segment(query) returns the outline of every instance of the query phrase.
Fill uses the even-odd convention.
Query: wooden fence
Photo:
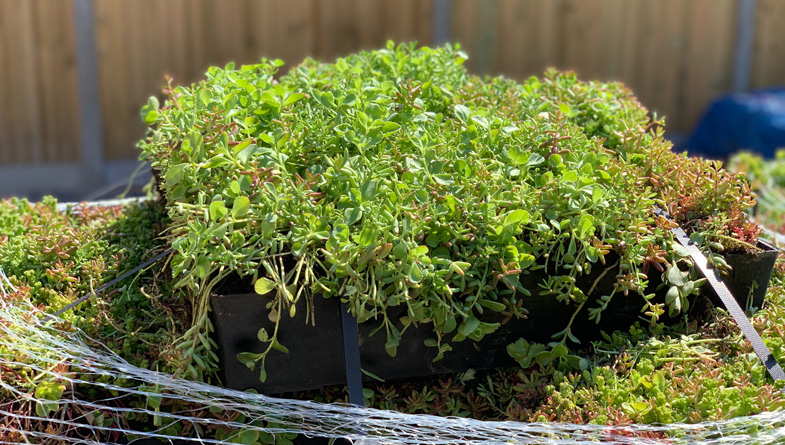
[[[547,66],[576,70],[582,79],[623,80],[638,96],[641,102],[659,115],[667,115],[667,128],[680,132],[689,131],[712,98],[732,89],[740,5],[751,1],[756,5],[749,67],[749,88],[785,83],[785,2],[776,0],[310,0],[86,0],[92,4],[103,158],[108,164],[137,158],[135,144],[145,133],[138,111],[148,97],[161,91],[166,73],[180,83],[199,81],[207,67],[228,62],[253,63],[261,57],[282,58],[290,67],[309,55],[326,60],[361,49],[381,47],[388,38],[398,41],[416,40],[429,46],[442,37],[461,43],[470,55],[468,66],[474,72],[521,78],[541,74]],[[0,0],[0,186],[4,186],[3,172],[14,166],[78,164],[81,160],[76,30],[73,9],[76,0]],[[446,23],[446,29],[436,29],[434,23]]]

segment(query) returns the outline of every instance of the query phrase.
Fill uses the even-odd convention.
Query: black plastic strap
[[[342,333],[343,346],[349,401],[352,405],[365,406],[362,383],[362,376],[359,345],[359,333],[356,319],[350,314],[345,303],[341,302],[341,307]]]
[[[147,267],[162,258],[172,253],[173,249],[168,249],[163,252],[133,269],[125,273],[95,290],[87,294],[57,311],[51,317],[58,317],[67,311],[75,307],[93,296],[98,294],[113,286],[131,275]]]
[[[752,346],[756,354],[774,380],[785,379],[785,373],[763,341],[730,291],[722,281],[717,270],[709,266],[707,259],[680,226],[670,230],[676,238],[688,251],[693,260],[708,282],[712,286],[722,302]],[[665,211],[659,208],[654,208],[655,214],[671,219],[670,215]]]

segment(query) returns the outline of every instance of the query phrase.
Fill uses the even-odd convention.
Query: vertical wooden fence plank
[[[665,114],[667,129],[676,129],[671,123],[678,124],[681,120],[681,115],[683,108],[682,96],[684,92],[683,79],[687,63],[686,56],[686,21],[687,14],[686,3],[680,0],[663,0],[661,4],[661,15],[662,19],[657,33],[652,37],[656,43],[656,52],[651,55],[655,67],[654,80],[651,84],[651,88],[646,91],[647,96],[645,100],[650,103],[644,103],[659,118]]]
[[[57,102],[58,118],[61,130],[53,137],[63,141],[63,151],[65,158],[70,161],[79,159],[80,147],[78,100],[78,78],[76,58],[76,31],[74,21],[70,19],[74,6],[72,0],[57,2],[57,16],[63,18],[70,18],[66,20],[60,20],[62,27],[60,46],[63,52],[63,69],[58,84],[56,100]]]
[[[78,80],[78,94],[80,125],[80,162],[83,176],[82,180],[84,185],[89,187],[103,182],[102,115],[100,110],[99,79],[97,64],[95,38],[95,22],[93,4],[93,0],[74,0],[73,18],[75,25],[76,37]]]
[[[560,68],[573,70],[577,72],[580,78],[592,78],[594,74],[592,71],[593,67],[591,62],[596,48],[596,27],[605,25],[596,20],[595,15],[603,11],[598,11],[597,1],[585,2],[578,0],[563,0],[558,22],[559,33],[563,36],[559,41],[558,62]]]
[[[46,110],[49,127],[43,136],[47,140],[46,144],[53,150],[49,156],[49,162],[71,162],[79,160],[79,125],[77,99],[77,89],[75,35],[74,21],[70,19],[73,9],[73,1],[50,1],[45,8],[38,9],[39,19],[42,29],[47,27],[47,40],[42,42],[48,49],[51,69],[42,69],[42,76],[47,76],[48,86],[40,106]],[[45,63],[42,57],[41,66]]]
[[[384,0],[381,12],[383,17],[382,24],[384,33],[383,40],[392,40],[397,44],[415,41],[422,45],[430,45],[432,40],[432,0]],[[377,48],[376,44],[369,48]]]
[[[542,2],[538,1],[534,6],[535,8],[531,18],[538,23],[531,29],[537,33],[529,35],[529,41],[537,42],[536,45],[538,57],[532,61],[533,74],[542,75],[547,68],[557,65],[560,61],[554,56],[563,38],[562,30],[558,27],[558,19],[562,6],[561,1],[554,1]],[[526,48],[521,48],[520,51],[526,51]]]
[[[473,68],[482,74],[487,74],[491,72],[496,56],[496,49],[498,38],[497,32],[498,30],[497,21],[499,10],[499,0],[486,0],[481,3],[477,24],[478,30],[475,46],[480,49],[473,55],[474,61]]]
[[[210,53],[207,43],[208,38],[206,30],[208,26],[207,11],[208,4],[210,0],[193,0],[183,4],[179,13],[184,15],[186,31],[186,47],[182,49],[188,54],[188,75],[192,76],[206,72]]]
[[[123,92],[123,103],[121,109],[116,112],[117,126],[124,126],[122,132],[124,136],[112,150],[110,155],[111,159],[116,159],[126,152],[126,147],[134,138],[134,134],[142,130],[143,124],[140,120],[139,110],[144,102],[140,103],[140,98],[160,93],[160,88],[150,88],[147,83],[148,71],[152,61],[145,43],[146,24],[144,18],[145,5],[144,0],[138,0],[131,2],[119,2],[117,12],[123,14],[124,26],[124,32],[127,37],[122,43],[128,58],[120,60],[120,69],[125,69],[127,74],[127,89]]]
[[[59,71],[57,48],[58,43],[57,22],[59,17],[55,15],[56,1],[48,0],[38,0],[33,10],[34,18],[34,28],[38,37],[38,50],[30,56],[37,58],[38,72],[39,76],[35,87],[39,92],[39,108],[41,112],[38,118],[41,130],[43,159],[50,162],[59,159],[58,142],[55,137],[59,130],[56,124],[56,116],[57,110],[53,105],[56,77]]]
[[[10,90],[14,113],[12,123],[14,130],[15,161],[27,163],[45,161],[42,151],[42,144],[40,120],[39,92],[37,88],[38,70],[35,50],[38,43],[38,37],[35,33],[33,14],[34,2],[13,2],[6,11],[9,15],[10,20],[6,23],[7,27],[8,37],[14,43],[6,47],[9,52],[10,65],[2,67],[9,70],[15,78],[13,86]]]
[[[626,82],[632,82],[633,89],[646,107],[659,107],[660,96],[656,94],[658,78],[661,74],[656,55],[661,44],[656,37],[661,35],[661,23],[663,19],[663,9],[664,5],[660,2],[652,2],[646,1],[638,4],[638,16],[639,36],[635,61],[636,69],[635,78],[622,79]]]
[[[680,130],[689,131],[699,118],[709,102],[717,95],[729,91],[731,86],[732,60],[731,56],[735,39],[735,22],[736,4],[734,0],[695,0],[689,3],[692,18],[689,33],[689,48],[686,56],[690,63],[684,77],[683,84],[688,92],[685,99],[684,114]]]
[[[630,0],[624,2],[620,5],[622,18],[622,23],[619,29],[619,35],[622,36],[620,45],[619,64],[616,73],[616,80],[628,81],[637,77],[637,60],[636,55],[639,50],[639,31],[640,24],[638,22],[640,14],[636,12],[646,3],[646,0]],[[631,84],[627,86],[634,87],[637,85]]]
[[[527,41],[525,30],[532,25],[530,18],[531,1],[501,0],[498,6],[497,39],[496,57],[492,69],[494,73],[502,73],[509,76],[523,75],[526,70],[526,52],[521,50],[529,47],[531,42]]]
[[[339,0],[321,0],[317,2],[317,11],[316,15],[317,19],[314,23],[316,27],[314,52],[317,58],[321,60],[330,60],[337,54],[337,41],[342,36],[338,19],[339,13],[338,8]]]
[[[414,15],[411,19],[415,23],[413,37],[406,40],[415,40],[422,45],[436,45],[433,41],[433,22],[431,18],[433,12],[434,4],[434,0],[411,0],[415,2]]]
[[[432,0],[431,5],[431,25],[432,29],[431,36],[431,44],[440,46],[451,42],[451,25],[452,9],[450,0]]]
[[[14,160],[16,149],[13,143],[14,139],[12,132],[13,128],[12,121],[16,112],[13,106],[10,89],[15,86],[15,78],[12,74],[11,69],[11,61],[9,45],[11,41],[9,30],[11,0],[0,0],[0,66],[10,68],[4,69],[0,69],[0,165],[4,165],[11,164]]]
[[[280,34],[276,26],[277,22],[271,10],[276,6],[274,2],[264,0],[253,2],[250,6],[248,13],[252,18],[253,26],[250,33],[251,44],[256,50],[258,54],[257,58],[265,57],[270,58],[274,58],[271,52],[271,47],[277,44]]]
[[[285,70],[297,65],[306,57],[314,54],[313,42],[315,34],[313,25],[314,21],[314,0],[292,0],[287,2],[273,2],[268,21],[277,23],[277,27],[271,28],[276,31],[270,37],[269,43],[263,52],[257,49],[254,60],[258,60],[261,56],[269,54],[273,58],[280,58],[286,62]]]
[[[132,36],[129,29],[130,15],[125,2],[117,2],[109,0],[95,0],[96,34],[97,52],[99,59],[100,96],[104,119],[104,144],[106,158],[115,159],[115,154],[128,140],[130,132],[128,127],[133,127],[135,123],[130,121],[129,98],[131,94],[131,77],[135,75],[134,69],[136,64],[131,48],[136,44],[131,40]]]
[[[734,60],[733,65],[732,91],[737,92],[741,92],[745,91],[749,88],[751,67],[754,41],[757,0],[738,0],[738,4],[736,18],[736,42],[733,56]]]
[[[452,37],[453,41],[459,43],[464,51],[470,56],[465,65],[471,70],[475,69],[477,48],[476,43],[479,30],[475,22],[480,12],[480,3],[473,0],[453,0],[452,5],[453,14],[451,22],[452,24]]]
[[[778,0],[758,0],[758,11],[756,21],[756,28],[753,61],[751,77],[753,89],[774,85],[781,86],[785,85],[785,2]]]
[[[353,9],[355,22],[358,29],[356,45],[365,50],[378,48],[383,46],[386,39],[384,26],[382,9],[380,7],[382,2],[369,2],[361,0],[354,2]]]
[[[603,57],[598,59],[602,61],[600,68],[598,66],[598,72],[602,79],[609,80],[614,80],[618,79],[620,67],[623,41],[629,37],[622,34],[619,30],[623,29],[624,21],[623,13],[626,0],[603,0],[601,3],[602,13],[606,20],[602,23],[593,25],[600,28],[598,44],[603,53]]]
[[[188,59],[185,26],[185,14],[186,10],[189,6],[182,0],[168,0],[163,2],[158,2],[159,8],[159,23],[162,29],[162,41],[158,44],[163,47],[165,54],[164,64],[168,73],[178,82],[186,82],[190,80],[187,59]]]

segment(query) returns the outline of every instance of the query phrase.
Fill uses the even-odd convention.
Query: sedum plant
[[[749,179],[751,186],[757,195],[757,204],[751,211],[754,215],[757,223],[770,230],[781,233],[785,230],[785,208],[783,204],[785,181],[785,149],[778,149],[775,154],[775,159],[765,160],[758,154],[747,152],[740,152],[733,155],[728,162],[728,170],[743,174]]]
[[[454,341],[481,339],[508,319],[525,317],[527,300],[535,294],[550,296],[565,305],[565,310],[586,310],[598,323],[611,298],[637,298],[652,323],[668,310],[672,315],[686,310],[702,284],[667,230],[675,223],[653,214],[653,206],[665,207],[707,250],[754,248],[754,239],[737,242],[736,230],[753,231],[744,211],[754,203],[746,182],[714,163],[671,152],[661,127],[620,83],[579,82],[573,73],[549,72],[521,83],[502,78],[484,79],[469,75],[462,66],[466,57],[457,45],[434,49],[389,43],[383,50],[357,53],[327,65],[309,59],[278,78],[282,62],[263,60],[257,65],[208,69],[206,80],[190,86],[168,86],[163,107],[153,97],[141,112],[152,131],[140,144],[143,159],[151,162],[172,221],[167,233],[175,252],[171,265],[178,285],[189,293],[193,307],[192,328],[180,340],[178,357],[205,379],[218,367],[204,335],[212,329],[208,317],[210,292],[230,276],[250,277],[258,293],[275,295],[268,305],[272,321],[309,309],[310,298],[341,298],[360,322],[379,320],[387,351],[393,356],[409,325],[432,324],[434,335],[428,342],[443,355]],[[602,291],[578,284],[579,278],[598,268],[616,277],[613,289]],[[242,354],[239,358],[252,368],[263,363],[272,349],[287,350],[277,340],[277,331],[258,335],[269,346],[263,354]],[[660,273],[667,292],[664,302],[656,302],[648,279]],[[579,340],[567,325],[554,339],[557,345]],[[405,305],[405,316],[392,320],[388,308]],[[527,279],[533,272],[546,277],[533,284]]]

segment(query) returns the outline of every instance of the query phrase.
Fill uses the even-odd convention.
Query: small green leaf
[[[489,130],[490,126],[489,122],[486,117],[477,115],[479,116],[474,116],[472,117],[472,121],[476,123],[482,127]]]
[[[354,104],[354,103],[356,99],[356,95],[354,93],[350,93],[343,97],[342,104],[351,106],[350,105]]]
[[[660,391],[664,391],[667,387],[667,381],[663,374],[660,372],[656,372],[652,377],[652,382]]]
[[[200,92],[200,98],[203,104],[205,104],[205,105],[209,103],[211,98],[212,98],[212,94],[208,88],[202,88]]]
[[[55,382],[40,382],[36,387],[35,393],[35,397],[39,399],[43,399],[53,401],[59,400],[64,392],[65,388],[63,385]]]
[[[287,348],[279,343],[276,338],[275,340],[274,338],[272,345],[273,349],[275,349],[286,354],[290,353],[289,352],[288,348]]]
[[[592,191],[592,200],[595,204],[599,202],[603,198],[604,194],[602,190],[599,186],[595,185]]]
[[[213,201],[210,205],[210,220],[216,220],[225,216],[228,212],[223,201]]]
[[[577,172],[572,170],[569,170],[562,173],[562,181],[566,183],[573,183],[577,182],[578,178],[578,176]]]
[[[287,96],[283,103],[283,106],[287,106],[292,104],[304,98],[306,94],[300,93],[292,93]]]
[[[381,128],[382,133],[386,136],[388,136],[393,133],[400,129],[400,125],[394,122],[386,121]]]
[[[176,164],[169,167],[166,172],[165,178],[167,187],[172,188],[178,184],[181,180],[183,176],[184,170],[187,164]]]
[[[395,325],[390,324],[389,327],[391,330],[388,335],[387,340],[385,344],[385,350],[391,357],[395,357],[397,354],[397,347],[399,346],[399,342],[398,337],[400,337],[400,332],[393,326]]]
[[[331,109],[335,107],[335,100],[334,96],[331,92],[327,91],[328,92],[321,92],[317,91],[313,94],[316,98],[323,106]]]
[[[151,96],[148,101],[141,109],[140,113],[142,118],[147,125],[153,124],[159,117],[159,103],[157,97]]]
[[[372,199],[375,196],[377,188],[377,181],[366,181],[361,188],[361,194],[363,201],[367,201]]]
[[[445,174],[437,174],[432,176],[435,182],[442,185],[449,185],[453,184],[454,180],[451,175]]]
[[[366,247],[373,243],[377,238],[377,232],[374,228],[365,227],[360,233],[357,239],[358,244],[362,247]]]
[[[458,332],[464,336],[468,336],[478,328],[480,324],[480,321],[474,315],[470,315],[458,328]]]
[[[429,250],[430,249],[426,246],[419,246],[414,248],[409,251],[409,256],[412,258],[418,258],[427,254]]]
[[[674,264],[669,264],[667,268],[666,276],[667,280],[671,285],[678,286],[683,286],[687,284],[689,272],[683,272]]]
[[[593,222],[594,224],[594,217],[589,214],[583,214],[580,218],[578,223],[578,227],[579,237],[583,238],[588,233],[593,232],[594,227]]]
[[[259,341],[265,343],[269,341],[269,335],[266,329],[265,328],[261,328],[257,333],[257,337]]]
[[[665,296],[665,303],[670,306],[674,303],[674,301],[679,299],[679,294],[678,287],[676,286],[670,286]]]
[[[150,111],[145,114],[144,119],[145,124],[150,125],[154,123],[158,120],[160,114],[156,111]]]
[[[533,255],[526,253],[520,255],[518,263],[520,269],[524,269],[527,268],[533,264],[536,260],[536,259]]]
[[[253,138],[249,138],[239,143],[239,144],[233,147],[233,153],[236,155],[244,149],[248,147],[253,141]]]
[[[506,152],[508,156],[514,165],[521,165],[526,164],[530,156],[530,152],[524,151],[517,147],[513,147]]]
[[[385,380],[375,374],[371,372],[361,368],[361,373],[373,379],[383,383],[385,382]],[[366,388],[363,390],[365,398],[370,398],[373,394],[373,390],[369,389],[370,388]]]
[[[249,429],[246,429],[238,433],[237,437],[238,443],[245,445],[255,445],[257,442],[260,436],[258,431]]]
[[[490,309],[495,312],[500,312],[504,311],[506,307],[504,304],[499,302],[482,299],[481,299],[477,302],[484,307]]]
[[[409,280],[413,283],[419,283],[423,278],[423,273],[421,269],[416,262],[411,264],[408,276]]]
[[[471,110],[465,106],[460,104],[456,104],[454,108],[454,112],[456,117],[460,120],[465,123],[468,121],[469,117],[471,114]]]
[[[196,264],[197,274],[200,278],[204,278],[209,275],[212,265],[212,261],[206,255],[202,255],[197,258]]]
[[[267,377],[266,370],[264,364],[265,363],[262,363],[260,369],[260,378],[259,376],[260,381],[264,383],[265,382]]]
[[[678,256],[683,258],[688,256],[689,258],[690,254],[687,248],[686,248],[680,244],[676,243],[672,244],[673,252],[677,254]]]
[[[248,367],[252,371],[253,371],[259,358],[260,358],[260,354],[253,353],[247,352],[242,352],[237,354],[237,359],[242,363]]]
[[[147,404],[154,410],[158,410],[160,407],[163,399],[162,395],[158,394],[146,394],[146,396]]]
[[[344,212],[345,221],[347,225],[352,225],[362,219],[363,213],[360,208],[347,208]]]
[[[649,404],[646,402],[640,401],[642,402],[637,402],[632,405],[636,412],[641,412],[649,408]]]
[[[553,347],[552,351],[550,352],[554,355],[553,356],[557,358],[566,356],[569,352],[566,346],[565,345],[560,343]]]
[[[236,154],[237,160],[242,164],[247,164],[251,158],[256,152],[258,148],[256,144],[250,144],[244,148]]]
[[[520,209],[516,209],[506,214],[503,224],[506,226],[518,224],[524,224],[528,223],[530,219],[530,215],[526,210]]]
[[[538,165],[545,161],[544,157],[536,153],[532,153],[529,157],[525,164],[528,166],[533,166]]]
[[[261,141],[269,145],[274,147],[275,146],[275,142],[274,138],[270,135],[265,133],[261,133],[258,137]]]
[[[550,351],[543,351],[536,354],[535,359],[537,363],[543,366],[546,366],[554,360],[555,358],[552,352]]]
[[[276,283],[268,278],[263,277],[258,279],[255,283],[254,288],[256,293],[262,295],[266,294],[270,292],[276,288]]]
[[[250,207],[250,201],[248,197],[244,196],[240,196],[236,198],[233,204],[232,213],[233,218],[238,219],[248,214]]]

